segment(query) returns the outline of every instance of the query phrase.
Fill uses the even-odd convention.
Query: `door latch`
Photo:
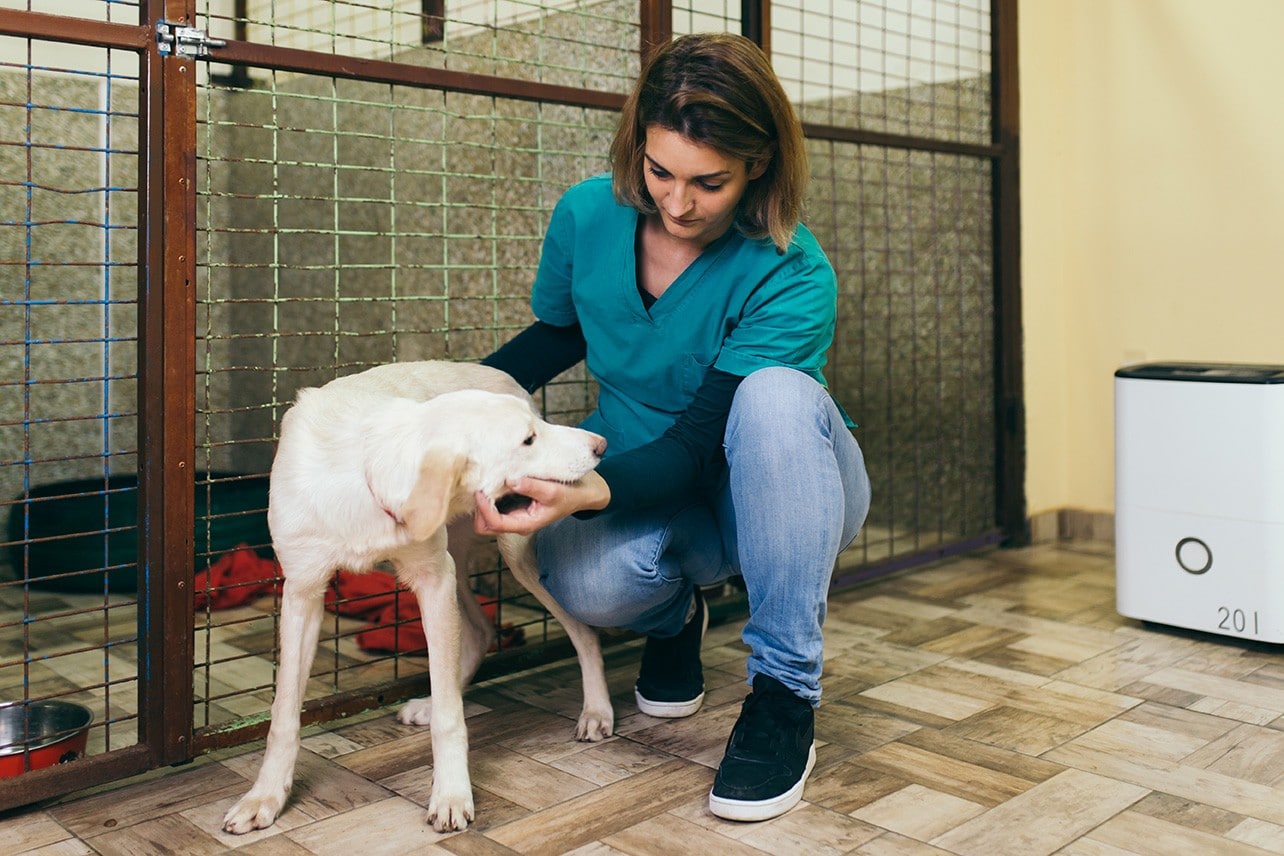
[[[156,41],[162,55],[175,55],[181,57],[208,57],[212,48],[225,47],[227,43],[223,40],[212,38],[204,31],[197,28],[179,25],[162,19],[156,22]]]

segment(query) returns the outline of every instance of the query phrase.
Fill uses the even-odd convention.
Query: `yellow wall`
[[[1113,510],[1113,371],[1127,362],[1167,360],[1216,361],[1284,364],[1284,49],[1284,3],[1279,0],[1022,0],[1018,8],[1022,126],[1022,273],[1028,442],[1027,499],[1031,515],[1057,508]]]

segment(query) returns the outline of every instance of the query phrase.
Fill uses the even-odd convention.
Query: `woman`
[[[608,454],[596,471],[573,485],[523,480],[511,486],[533,502],[505,515],[479,496],[474,525],[479,533],[535,532],[543,582],[569,612],[591,625],[626,627],[648,635],[634,693],[640,710],[655,717],[683,717],[697,712],[704,696],[700,648],[708,617],[699,589],[740,574],[747,590],[750,614],[743,632],[750,688],[709,796],[713,814],[735,820],[767,820],[797,804],[814,761],[813,710],[820,697],[826,593],[837,554],[855,538],[869,508],[869,484],[862,455],[820,372],[835,329],[835,273],[811,233],[797,221],[808,170],[800,125],[765,55],[751,41],[727,33],[680,37],[651,56],[627,102],[611,150],[612,175],[591,178],[567,190],[552,215],[533,289],[532,306],[537,321],[483,362],[506,370],[532,391],[583,358],[600,387],[597,407],[582,425],[608,438]]]

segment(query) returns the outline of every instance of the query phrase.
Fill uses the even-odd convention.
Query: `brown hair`
[[[748,185],[737,212],[736,227],[749,238],[769,237],[782,253],[795,232],[808,175],[807,159],[800,123],[764,52],[746,37],[727,33],[686,34],[657,49],[646,63],[625,105],[610,151],[614,193],[618,201],[649,215],[657,210],[644,184],[644,155],[647,126],[656,125],[745,162],[748,167],[766,160],[766,171]]]

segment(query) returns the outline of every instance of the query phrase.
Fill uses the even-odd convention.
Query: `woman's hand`
[[[610,490],[604,479],[593,470],[576,482],[566,483],[530,478],[523,478],[509,483],[508,487],[515,493],[530,498],[530,504],[502,514],[491,498],[479,491],[475,496],[474,531],[481,535],[494,535],[502,533],[531,534],[544,527],[579,511],[604,509],[610,501]]]

